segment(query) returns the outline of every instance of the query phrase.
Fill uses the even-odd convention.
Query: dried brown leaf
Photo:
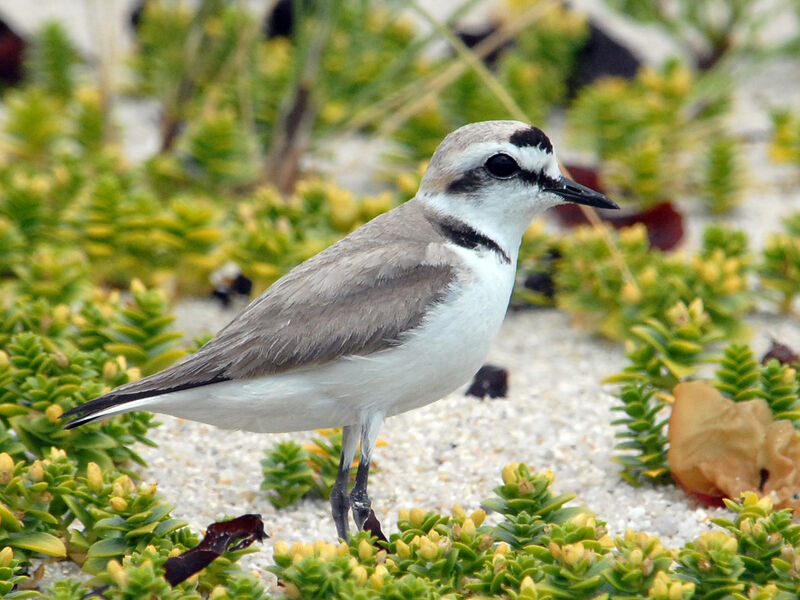
[[[726,398],[707,381],[680,383],[673,391],[675,399],[669,425],[670,448],[668,452],[668,459],[673,476],[682,487],[701,501],[709,504],[724,497],[737,498],[743,491],[756,491],[764,495],[772,494],[775,507],[800,509],[800,501],[796,495],[800,488],[800,441],[790,421],[774,421],[767,403],[761,399],[736,403]]]

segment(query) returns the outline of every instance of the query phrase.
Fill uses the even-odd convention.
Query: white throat
[[[522,237],[532,220],[546,209],[561,203],[559,198],[551,194],[544,194],[537,196],[534,202],[520,202],[494,201],[490,198],[473,197],[468,199],[463,197],[457,197],[444,193],[429,193],[418,196],[418,200],[435,210],[438,214],[466,224],[477,232],[493,240],[511,259],[511,264],[516,265]]]

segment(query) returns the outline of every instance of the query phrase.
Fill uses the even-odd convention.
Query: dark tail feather
[[[159,385],[159,379],[165,372],[161,373],[127,384],[99,397],[89,401],[64,413],[61,418],[73,418],[64,426],[67,430],[98,419],[113,415],[98,414],[116,406],[122,405],[140,399],[154,397],[170,393],[225,381],[230,379],[222,375],[187,382],[177,385]],[[124,408],[114,414],[126,412]]]
[[[83,404],[67,411],[60,417],[63,419],[73,419],[65,424],[65,429],[71,429],[103,417],[99,413],[116,405],[127,403],[128,401],[147,396],[152,394],[143,395],[127,394],[121,395],[111,392]]]

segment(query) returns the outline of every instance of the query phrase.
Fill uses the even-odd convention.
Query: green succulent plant
[[[783,219],[784,231],[770,235],[763,250],[761,263],[758,269],[761,283],[768,291],[777,295],[779,308],[784,312],[789,312],[797,295],[800,291],[800,245],[800,211]]]

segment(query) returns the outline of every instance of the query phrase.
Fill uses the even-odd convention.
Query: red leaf
[[[674,207],[671,203],[664,202],[641,212],[595,209],[601,220],[618,229],[631,226],[640,222],[646,227],[651,247],[657,248],[661,250],[670,250],[677,246],[684,234],[683,217]],[[584,225],[589,223],[580,206],[573,204],[565,204],[554,207],[554,212],[562,225],[569,227]],[[597,173],[594,169],[572,165],[568,165],[564,167],[575,181],[598,191],[604,192]]]
[[[175,586],[206,567],[216,558],[226,551],[235,551],[247,547],[255,541],[262,541],[268,537],[264,530],[263,522],[260,515],[254,514],[246,514],[231,520],[213,523],[207,529],[207,533],[203,539],[197,546],[178,556],[168,558],[164,564],[165,572],[165,578],[170,585]]]

